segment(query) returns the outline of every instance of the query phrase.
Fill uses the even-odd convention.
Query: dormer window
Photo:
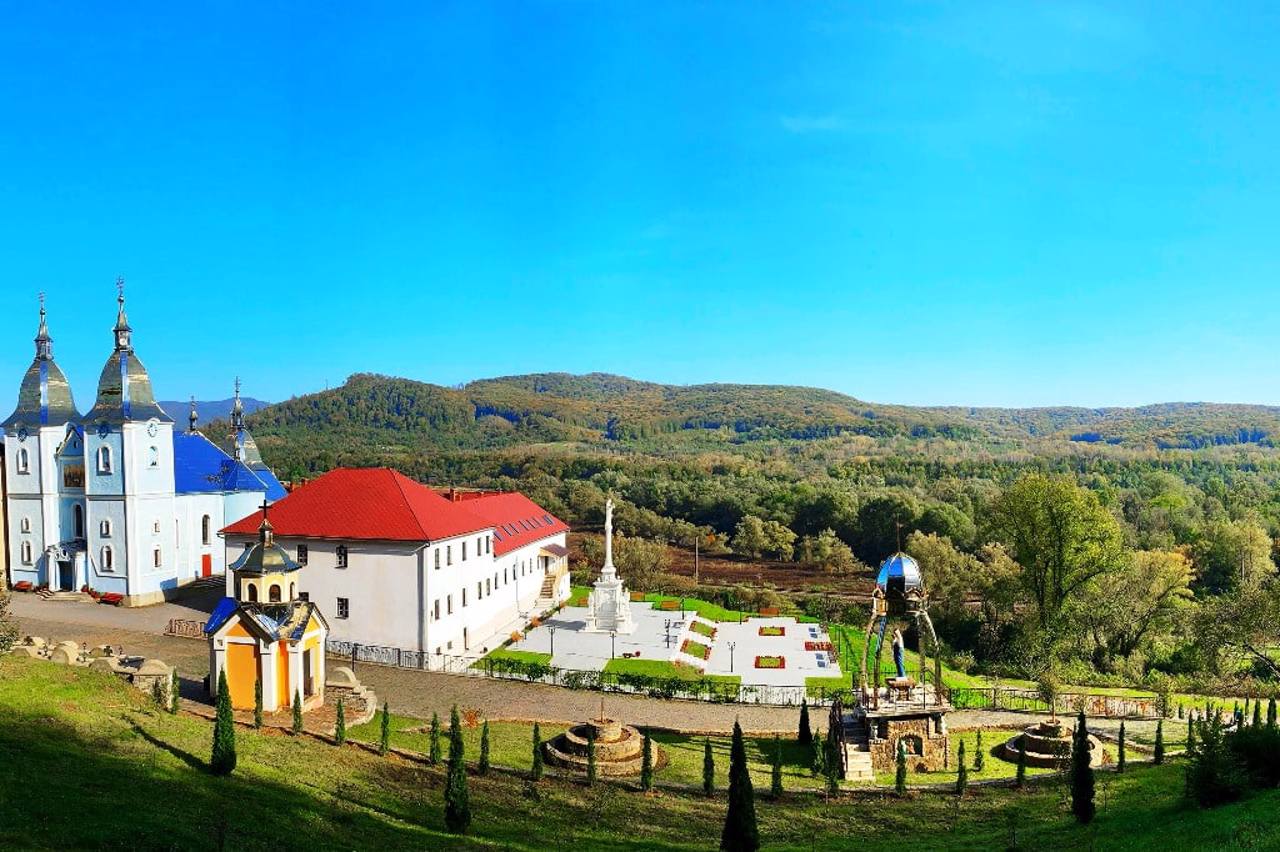
[[[112,472],[112,455],[110,446],[105,445],[100,447],[97,453],[97,468],[99,473],[104,474],[108,474]]]
[[[19,474],[28,474],[30,471],[30,460],[29,451],[25,448],[20,448],[17,453],[16,460],[16,469]]]

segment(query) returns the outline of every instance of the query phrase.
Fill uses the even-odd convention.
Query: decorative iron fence
[[[1082,709],[1089,717],[1118,718],[1158,718],[1163,712],[1161,698],[1155,694],[1131,696],[1084,692],[1065,692],[1056,694],[1054,704],[1058,714],[1074,714]],[[956,709],[1002,710],[1007,711],[1049,713],[1052,708],[1038,690],[1012,687],[968,687],[949,690],[950,703]]]
[[[164,634],[183,638],[204,639],[204,630],[206,622],[175,618],[169,620]]]

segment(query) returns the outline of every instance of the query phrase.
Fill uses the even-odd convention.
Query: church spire
[[[231,414],[232,427],[238,432],[244,428],[244,407],[240,395],[241,381],[238,375],[235,380],[235,386],[234,397]]]
[[[49,333],[46,320],[45,298],[44,293],[39,293],[39,326],[35,340],[36,352],[36,360],[41,361],[53,361],[53,341]]]
[[[124,284],[124,277],[118,277],[116,281],[118,292],[118,314],[114,331],[116,343],[116,351],[132,351],[131,336],[131,329],[129,325],[125,309]]]
[[[190,400],[189,423],[189,431],[193,433],[197,431],[198,420],[198,416],[195,397],[191,396]]]

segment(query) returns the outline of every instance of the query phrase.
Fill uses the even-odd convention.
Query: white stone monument
[[[595,583],[589,599],[589,610],[586,621],[585,632],[611,632],[619,634],[630,634],[636,629],[631,617],[629,593],[617,573],[612,556],[612,531],[613,501],[609,498],[606,502],[605,540],[605,560],[600,577]]]

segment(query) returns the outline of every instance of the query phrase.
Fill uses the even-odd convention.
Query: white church
[[[238,385],[228,453],[198,431],[193,405],[187,430],[175,429],[173,419],[156,403],[148,373],[134,351],[121,282],[113,348],[102,371],[93,408],[83,416],[78,412],[68,380],[56,363],[42,299],[33,361],[22,380],[15,410],[0,425],[4,435],[5,514],[10,582],[13,587],[74,591],[89,588],[105,595],[119,595],[126,606],[159,603],[178,586],[225,571],[225,551],[217,534],[221,528],[253,512],[261,503],[285,497],[285,489],[265,465],[244,425]]]

